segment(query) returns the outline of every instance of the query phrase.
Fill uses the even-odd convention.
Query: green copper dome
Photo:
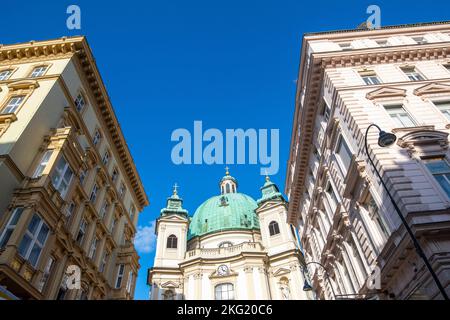
[[[225,193],[221,195],[212,197],[199,206],[192,218],[190,223],[188,237],[189,239],[211,233],[227,230],[246,230],[259,229],[259,221],[255,211],[257,205],[256,201],[249,196],[241,193]]]

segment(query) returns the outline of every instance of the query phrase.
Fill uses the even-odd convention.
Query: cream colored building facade
[[[0,46],[0,285],[20,299],[132,299],[139,263],[133,241],[139,212],[149,203],[89,47],[84,36]],[[80,282],[66,280],[78,267],[81,273]]]
[[[369,151],[403,214],[419,241],[446,291],[450,294],[450,153],[448,147],[448,135],[450,131],[450,23],[430,23],[381,28],[377,30],[352,30],[306,34],[303,39],[291,146],[285,191],[289,199],[288,221],[298,226],[307,262],[320,262],[325,268],[314,265],[309,268],[312,284],[321,299],[344,298],[399,299],[443,299],[429,273],[418,256],[406,231],[368,161],[364,149],[364,134],[369,125],[375,122],[385,131],[395,133],[398,139],[394,146],[382,148],[377,145],[378,133],[376,129],[368,133]],[[376,279],[379,270],[380,286],[375,286],[371,279]]]
[[[305,282],[304,273],[304,260],[293,228],[287,222],[287,204],[278,190],[277,186],[267,178],[262,190],[262,198],[257,201],[238,191],[237,181],[227,173],[220,183],[220,195],[212,197],[199,206],[194,215],[189,217],[188,212],[182,208],[182,201],[176,192],[168,199],[166,208],[162,210],[156,226],[157,242],[154,266],[148,272],[148,284],[151,288],[150,299],[155,300],[186,300],[279,299],[285,300],[302,299],[312,299],[313,293],[303,291]]]

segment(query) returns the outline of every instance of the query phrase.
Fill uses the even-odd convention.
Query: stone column
[[[255,288],[253,272],[253,267],[251,266],[245,266],[244,269],[246,282],[247,292],[247,297],[242,297],[242,299],[254,300],[255,298],[255,292],[256,288]]]

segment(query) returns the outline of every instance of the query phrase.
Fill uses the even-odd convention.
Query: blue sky
[[[151,203],[140,216],[139,223],[143,236],[148,236],[151,224],[157,217],[171,191],[171,186],[176,182],[181,186],[179,191],[185,202],[185,206],[191,214],[205,200],[218,192],[218,181],[224,174],[224,165],[174,165],[171,160],[171,150],[175,143],[170,141],[172,131],[178,128],[185,128],[192,131],[194,120],[202,120],[204,128],[232,129],[237,128],[280,129],[280,171],[272,179],[283,189],[294,107],[295,83],[297,75],[302,34],[306,32],[353,28],[367,19],[366,9],[371,3],[381,6],[381,25],[449,20],[450,1],[437,0],[428,6],[418,1],[274,1],[214,1],[132,1],[118,2],[96,1],[4,1],[1,6],[0,43],[8,44],[32,40],[41,40],[73,35],[86,35],[95,57]],[[263,179],[259,174],[259,165],[230,165],[230,171],[239,181],[240,191],[258,198]],[[145,299],[149,296],[146,281],[147,270],[153,263],[154,251],[144,252],[152,249],[151,238],[147,238],[149,249],[140,245],[141,266],[136,289],[136,299]],[[81,30],[67,30],[66,25],[66,9],[72,3],[81,7]]]

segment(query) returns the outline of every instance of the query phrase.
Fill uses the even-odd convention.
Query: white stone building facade
[[[388,27],[376,30],[353,30],[306,34],[303,40],[290,154],[285,191],[289,199],[288,221],[298,226],[306,261],[320,263],[323,267],[313,263],[309,269],[313,287],[321,299],[349,298],[382,299],[443,299],[419,256],[368,160],[364,148],[365,131],[372,122],[397,136],[396,144],[383,148],[377,145],[378,133],[374,127],[368,134],[369,152],[395,200],[420,243],[446,291],[450,293],[450,154],[448,148],[448,136],[450,128],[450,23],[430,23],[424,24]],[[379,286],[370,281],[379,278]]]

